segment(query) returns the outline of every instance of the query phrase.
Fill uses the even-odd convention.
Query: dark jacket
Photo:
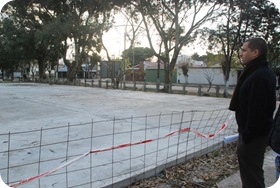
[[[245,143],[249,143],[253,139],[257,137],[264,136],[268,136],[273,124],[273,113],[275,109],[276,103],[275,89],[276,87],[276,79],[275,75],[272,70],[268,66],[268,62],[263,58],[257,58],[248,64],[241,75],[236,87],[229,109],[236,112],[236,119],[238,126],[238,131],[242,136],[242,138]]]
[[[280,109],[278,106],[278,109],[275,115],[275,118],[273,127],[270,134],[269,144],[270,146],[273,150],[274,151],[279,154],[280,154]]]

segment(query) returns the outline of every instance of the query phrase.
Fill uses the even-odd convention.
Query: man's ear
[[[255,58],[259,56],[260,54],[260,53],[259,49],[255,49],[253,52]]]

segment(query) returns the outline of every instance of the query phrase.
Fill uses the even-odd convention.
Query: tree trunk
[[[224,91],[223,95],[225,99],[226,98],[228,97],[228,83],[231,67],[231,60],[227,55],[224,63],[226,65],[223,67],[224,79],[224,83],[225,83],[224,87]]]
[[[164,89],[163,89],[165,93],[168,93],[170,88],[169,89],[170,83],[170,77],[169,72],[169,68],[167,65],[167,67],[164,72],[165,72],[164,77]]]
[[[45,69],[45,62],[42,60],[38,60],[39,74],[39,79],[45,79],[46,78]]]
[[[224,91],[223,95],[225,99],[226,98],[228,97],[228,80],[225,80]]]
[[[72,64],[70,65],[68,65],[67,68],[68,68],[67,73],[67,78],[69,82],[72,82],[76,77],[76,72],[77,74],[76,67],[76,66]]]
[[[188,84],[188,76],[185,75],[184,77],[185,79],[185,83]]]

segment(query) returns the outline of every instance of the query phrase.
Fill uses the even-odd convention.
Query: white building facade
[[[184,75],[182,70],[181,68],[177,68],[177,83],[199,84],[205,85],[209,84],[209,80],[210,82],[211,80],[213,85],[223,85],[225,84],[223,72],[221,67],[188,67],[188,71],[187,76]],[[237,82],[238,76],[238,71],[235,69],[231,69],[231,72],[229,77],[228,84],[230,86],[235,86]]]

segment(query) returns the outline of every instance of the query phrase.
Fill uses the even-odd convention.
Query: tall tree
[[[142,21],[136,16],[139,14],[135,7],[131,6],[125,6],[125,8],[119,6],[115,6],[113,13],[114,14],[116,13],[120,15],[118,16],[123,16],[124,21],[124,25],[120,25],[125,27],[124,38],[124,44],[125,50],[126,52],[130,52],[131,56],[129,57],[125,55],[123,58],[122,64],[119,69],[117,79],[116,77],[116,81],[113,74],[111,74],[111,78],[114,83],[115,79],[116,82],[114,85],[118,88],[118,84],[121,80],[125,81],[125,71],[127,66],[128,68],[131,64],[133,65],[134,63],[138,61],[135,59],[135,50],[131,50],[135,48],[136,44],[140,44],[137,39],[140,33],[143,32],[143,28],[141,26]],[[104,50],[105,49],[109,65],[110,72],[112,73],[113,65],[109,52],[109,51],[103,42],[102,42]],[[129,45],[126,51],[126,44],[128,38],[129,44]],[[100,33],[103,35],[103,32]],[[128,30],[129,27],[129,32]]]
[[[63,57],[68,67],[68,77],[70,80],[75,78],[76,73],[80,66],[85,60],[89,56],[100,51],[100,41],[98,37],[104,25],[103,20],[99,18],[100,14],[107,10],[111,10],[115,4],[119,5],[126,4],[125,0],[120,0],[116,1],[112,0],[63,0],[59,1],[55,0],[50,0],[46,1],[42,0],[26,0],[24,1],[16,0],[10,3],[14,7],[11,16],[16,20],[33,35],[33,43],[34,59],[38,60],[40,77],[44,76],[47,61],[54,61],[60,57]],[[74,61],[69,61],[67,53],[71,45],[73,49]]]
[[[116,5],[121,6],[127,2],[124,0],[120,1],[108,0],[103,1],[99,0],[85,0],[81,1],[73,0],[69,0],[67,1],[63,1],[53,8],[56,8],[57,17],[60,23],[60,32],[65,34],[61,41],[63,44],[62,52],[64,61],[68,68],[68,79],[70,80],[74,79],[77,73],[81,66],[81,64],[85,62],[88,57],[92,55],[96,56],[104,46],[102,40],[102,33],[110,28],[110,25],[112,21],[111,16],[112,18],[111,11]],[[73,48],[74,61],[70,61],[67,57],[67,52],[69,48]]]
[[[154,52],[155,56],[164,63],[165,71],[165,81],[164,92],[171,92],[171,84],[172,72],[174,68],[179,54],[182,48],[187,45],[191,43],[196,37],[197,31],[201,26],[203,24],[214,17],[214,12],[218,10],[218,4],[216,1],[194,0],[187,1],[183,0],[168,1],[162,0],[158,1],[158,0],[149,1],[151,0],[142,0],[138,1],[132,1],[132,3],[137,9],[141,14],[145,25],[150,47]],[[154,31],[159,38],[159,40],[162,45],[158,45],[153,41],[154,37],[152,35],[150,31],[149,23],[153,23]]]
[[[18,23],[15,19],[11,19],[10,17],[6,17],[1,20],[0,29],[0,67],[8,72],[12,73],[13,71],[18,69],[25,68],[25,64],[31,59],[32,59],[33,53],[32,49],[33,43],[32,37],[33,39],[32,33],[29,32],[28,28],[22,27],[22,25]]]
[[[238,51],[244,41],[248,38],[254,36],[260,36],[270,41],[276,36],[272,33],[279,32],[279,12],[275,8],[275,6],[266,0],[261,2],[257,0],[248,1],[240,0],[226,0],[222,2],[224,6],[219,16],[220,18],[216,28],[206,28],[205,30],[210,34],[208,40],[210,49],[217,48],[224,55],[224,59],[221,65],[223,70],[225,87],[224,88],[224,97],[228,97],[228,81],[234,57],[238,57]],[[270,42],[268,43],[273,46]]]
[[[45,8],[44,12],[49,12],[52,17],[51,21],[45,24],[41,31],[41,36],[43,40],[47,38],[48,48],[52,47],[53,50],[58,49],[60,53],[64,60],[64,62],[68,68],[67,78],[71,81],[75,79],[76,75],[81,69],[81,65],[86,62],[89,56],[100,51],[99,41],[98,37],[101,30],[102,24],[98,22],[98,18],[99,12],[96,12],[96,6],[95,1],[90,1],[86,0],[82,1],[77,1],[73,0],[71,1],[51,1],[43,3],[41,6]],[[72,55],[75,59],[69,59],[69,54],[70,49],[72,51]]]
[[[45,68],[46,68],[45,64],[49,58],[47,58],[50,54],[49,47],[46,42],[36,38],[36,33],[41,31],[43,24],[48,22],[51,18],[47,12],[42,10],[41,6],[38,2],[29,0],[25,1],[16,0],[9,3],[11,5],[6,11],[7,18],[13,22],[14,26],[17,26],[18,31],[20,31],[26,36],[25,41],[21,43],[17,43],[17,49],[25,49],[25,55],[21,57],[24,60],[26,60],[25,63],[28,63],[33,60],[37,60],[39,67],[39,77],[43,79],[45,72]],[[4,35],[8,35],[8,33],[4,33]],[[12,40],[15,41],[17,40]]]

